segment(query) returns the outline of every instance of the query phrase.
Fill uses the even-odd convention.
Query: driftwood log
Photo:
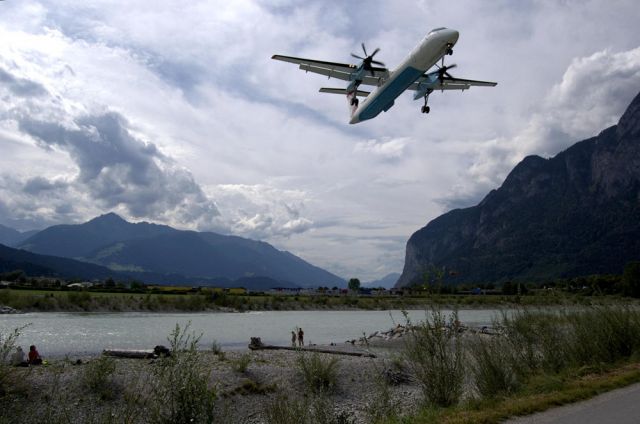
[[[312,347],[303,347],[283,346],[267,345],[261,342],[260,337],[251,337],[251,341],[248,347],[252,350],[280,350],[303,351],[316,352],[321,353],[342,355],[362,357],[377,358],[375,354],[364,352],[353,352],[336,350],[324,349]]]
[[[106,349],[103,351],[103,355],[117,357],[125,358],[144,359],[148,359],[157,357],[152,350],[135,350],[113,349]]]

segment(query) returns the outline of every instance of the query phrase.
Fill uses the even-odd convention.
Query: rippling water
[[[0,331],[4,333],[22,325],[30,324],[22,332],[18,342],[25,348],[32,344],[36,345],[41,354],[49,357],[98,353],[107,348],[149,349],[158,344],[168,345],[167,337],[177,324],[182,327],[191,321],[191,329],[198,334],[202,333],[201,348],[208,348],[215,339],[225,349],[238,349],[246,347],[252,335],[261,337],[264,343],[286,345],[290,343],[290,334],[297,326],[304,329],[306,343],[327,344],[334,342],[338,343],[380,330],[386,330],[398,323],[404,323],[401,311],[360,311],[274,311],[235,313],[34,313],[10,315],[0,315]],[[492,309],[471,310],[459,310],[460,321],[471,326],[490,324],[499,311]],[[425,311],[408,311],[413,322],[425,320]]]

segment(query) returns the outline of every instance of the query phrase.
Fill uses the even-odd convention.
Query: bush
[[[627,307],[594,307],[587,310],[567,315],[567,320],[571,328],[570,351],[574,364],[578,366],[595,365],[602,363],[612,363],[621,359],[627,358],[640,351],[640,311]]]
[[[512,393],[518,386],[518,380],[512,365],[512,355],[510,354],[509,347],[502,338],[496,338],[484,339],[480,336],[470,344],[469,351],[472,362],[471,368],[474,384],[477,391],[482,397],[490,398],[503,393]]]
[[[503,312],[500,324],[503,330],[506,344],[505,349],[510,353],[509,364],[520,378],[524,378],[531,373],[541,369],[546,371],[557,372],[567,366],[570,358],[567,347],[567,339],[569,335],[569,328],[565,325],[563,315],[525,309],[519,309],[510,316]]]
[[[422,388],[426,401],[441,406],[448,406],[459,402],[462,392],[464,373],[464,353],[462,348],[457,313],[452,313],[447,319],[439,310],[431,310],[431,324],[427,321],[418,325],[412,326],[410,322],[406,322],[410,329],[409,334],[406,338],[404,354],[407,364]]]
[[[355,422],[347,413],[343,412],[336,414],[334,410],[334,406],[328,397],[321,395],[313,395],[302,400],[290,399],[280,393],[272,402],[267,405],[264,411],[264,419],[267,424],[354,424]]]
[[[217,396],[215,390],[208,387],[209,373],[198,358],[197,346],[201,336],[196,337],[193,333],[189,333],[190,322],[183,330],[177,324],[169,339],[171,350],[171,355],[159,359],[155,370],[156,382],[153,399],[152,420],[159,423],[209,423],[215,420],[214,402]]]
[[[29,324],[16,328],[12,331],[4,334],[0,332],[0,397],[4,395],[6,391],[6,385],[10,382],[12,373],[12,368],[10,363],[11,357],[16,348],[16,342],[22,330],[31,324]]]
[[[305,385],[308,391],[312,393],[330,393],[336,388],[337,384],[338,366],[339,362],[337,358],[325,357],[316,352],[309,355],[300,351],[297,361],[298,368],[304,380]]]
[[[114,399],[116,394],[116,389],[113,381],[112,376],[116,368],[116,362],[111,358],[104,356],[88,363],[84,369],[84,372],[82,376],[83,383],[88,389],[97,394],[99,394],[102,399]]]
[[[268,424],[303,424],[308,422],[309,416],[307,403],[303,401],[291,400],[281,393],[265,407],[264,414],[265,422]]]
[[[250,354],[246,353],[244,354],[243,354],[239,357],[231,362],[232,368],[237,372],[244,373],[246,372],[248,367],[251,362],[251,358]]]

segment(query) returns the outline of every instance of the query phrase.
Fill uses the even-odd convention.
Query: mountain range
[[[400,276],[400,273],[390,273],[380,279],[368,282],[363,283],[363,287],[373,288],[377,288],[382,287],[386,289],[392,288],[398,280]]]
[[[19,243],[25,240],[38,232],[37,230],[22,232],[16,230],[5,226],[0,224],[0,244],[11,246]]]
[[[167,226],[148,223],[129,223],[116,214],[110,213],[77,225],[58,225],[47,228],[18,243],[14,247],[39,255],[61,257],[96,266],[108,270],[111,274],[152,282],[193,284],[198,282],[204,285],[217,284],[236,286],[244,283],[269,284],[290,287],[345,286],[345,281],[339,277],[309,263],[288,252],[278,250],[267,243],[234,236],[227,236],[209,232],[183,231]]]
[[[492,191],[476,206],[453,210],[436,218],[412,235],[407,243],[404,270],[396,286],[401,287],[421,282],[424,272],[433,267],[448,270],[444,279],[450,283],[465,282],[536,281],[593,274],[621,274],[627,262],[640,259],[640,93],[634,99],[616,125],[602,131],[599,135],[577,143],[548,160],[538,156],[527,156],[511,171],[500,188]]]

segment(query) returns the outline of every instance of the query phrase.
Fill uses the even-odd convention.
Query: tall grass
[[[337,386],[337,381],[339,362],[337,358],[323,356],[316,352],[309,354],[300,351],[297,361],[298,369],[303,378],[307,391],[311,393],[330,393],[334,391]]]
[[[8,385],[11,381],[12,374],[12,370],[10,362],[11,357],[17,346],[17,340],[21,333],[21,331],[29,325],[29,324],[16,328],[10,332],[2,333],[0,331],[0,397],[4,396]]]
[[[209,372],[199,358],[197,348],[201,336],[196,336],[189,331],[190,323],[183,329],[177,324],[169,339],[171,350],[171,355],[159,359],[155,370],[156,382],[153,395],[152,421],[159,423],[173,423],[177,424],[198,423],[213,423],[216,418],[214,407],[216,396],[215,390],[209,387]]]
[[[441,311],[433,309],[429,319],[422,323],[412,326],[407,321],[410,331],[405,343],[404,356],[411,371],[421,386],[426,401],[440,406],[449,406],[458,402],[462,394],[464,374],[464,352],[462,348],[462,335],[459,327],[457,311],[446,317]]]
[[[116,369],[116,364],[113,358],[103,356],[88,363],[84,370],[82,377],[83,384],[91,391],[97,394],[104,400],[115,398],[117,390],[115,383],[112,377]]]
[[[274,398],[271,402],[266,405],[263,413],[264,419],[267,424],[355,424],[355,420],[348,414],[344,412],[336,413],[333,403],[329,397],[324,394],[316,394],[300,399],[289,398],[281,393]]]
[[[483,397],[490,397],[515,391],[523,384],[543,374],[550,375],[558,375],[569,370],[594,367],[599,368],[610,366],[621,360],[625,360],[640,355],[640,309],[624,306],[598,306],[574,311],[552,312],[520,310],[510,315],[504,314],[498,324],[502,329],[501,334],[491,338],[481,335],[469,345],[469,355],[472,364],[471,368],[476,391]]]

